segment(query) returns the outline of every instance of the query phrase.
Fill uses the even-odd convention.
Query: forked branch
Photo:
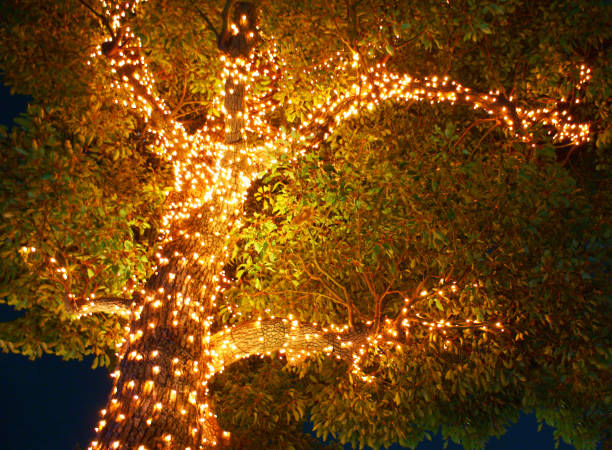
[[[111,36],[112,39],[115,39],[115,34],[107,17],[97,12],[93,7],[83,0],[78,0],[81,4],[91,12],[103,25],[108,31]]]

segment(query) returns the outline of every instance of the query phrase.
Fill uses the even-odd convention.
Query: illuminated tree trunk
[[[212,214],[206,215],[203,207],[197,219],[182,221],[174,227],[160,252],[163,263],[146,284],[144,291],[137,299],[143,303],[142,311],[133,318],[127,340],[123,346],[118,369],[115,373],[115,385],[102,422],[98,440],[101,448],[171,448],[196,448],[219,441],[220,431],[207,404],[207,336],[210,325],[206,319],[213,309],[220,263],[225,255],[226,224]],[[179,224],[183,233],[180,237]]]
[[[160,263],[156,272],[147,282],[143,291],[135,296],[136,311],[130,325],[129,335],[122,347],[118,369],[114,374],[115,384],[107,407],[102,411],[103,420],[99,423],[97,440],[91,445],[95,448],[183,448],[199,449],[216,445],[228,435],[221,431],[208,404],[207,380],[216,370],[209,349],[210,328],[219,287],[218,278],[222,262],[227,257],[228,233],[241,209],[227,200],[230,193],[236,198],[242,196],[239,176],[227,180],[215,197],[198,208],[193,207],[193,192],[174,192],[168,200],[174,207],[171,224],[157,256]],[[214,161],[218,166],[231,167],[234,174],[239,175],[246,163],[240,155],[245,108],[245,86],[230,76],[225,85],[226,135],[227,150],[223,160]],[[251,5],[240,3],[235,7],[240,33],[230,34],[227,19],[218,46],[231,58],[247,57],[252,47],[254,25],[242,17],[256,18]]]

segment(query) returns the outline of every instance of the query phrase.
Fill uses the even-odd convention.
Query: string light
[[[476,333],[505,333],[505,325],[499,316],[484,320],[428,317],[413,310],[416,302],[442,301],[464,290],[442,279],[438,287],[421,291],[417,301],[407,299],[396,317],[384,319],[381,324],[366,323],[367,331],[356,333],[346,324],[311,325],[292,318],[257,317],[211,332],[218,306],[216,301],[228,281],[220,269],[229,258],[229,231],[241,225],[242,209],[249,187],[261,170],[275,162],[280,153],[292,154],[293,159],[322,143],[346,120],[388,101],[416,101],[467,105],[499,120],[514,136],[535,147],[538,128],[543,125],[553,127],[555,141],[568,141],[575,145],[589,141],[589,124],[575,121],[561,102],[549,108],[523,109],[511,98],[506,99],[499,91],[479,93],[446,77],[417,78],[388,71],[383,62],[365,70],[357,53],[346,59],[340,54],[316,66],[313,71],[347,73],[357,82],[314,106],[307,120],[288,130],[274,126],[268,117],[280,106],[272,94],[282,80],[284,63],[274,44],[241,57],[221,56],[221,93],[212,101],[212,109],[222,112],[219,119],[212,118],[200,129],[191,135],[182,124],[171,117],[171,110],[156,92],[155,79],[143,55],[141,41],[124,21],[143,1],[132,0],[115,3],[99,1],[114,35],[99,45],[88,64],[96,64],[104,57],[113,76],[111,87],[116,93],[115,103],[138,113],[151,124],[152,148],[173,167],[174,189],[168,194],[156,251],[155,283],[131,287],[125,293],[143,299],[129,306],[130,323],[119,346],[120,370],[113,371],[114,385],[108,408],[103,410],[96,432],[110,436],[140,408],[153,405],[144,421],[148,427],[176,412],[192,421],[182,432],[189,435],[162,433],[163,445],[176,446],[185,439],[207,447],[231,436],[218,428],[215,415],[208,403],[208,381],[234,361],[254,355],[277,354],[293,364],[320,352],[349,362],[353,374],[368,384],[376,380],[361,368],[371,351],[401,351],[412,329],[419,328],[432,336],[444,336],[444,350],[453,345],[449,334],[469,329]],[[97,311],[94,291],[78,296],[70,291],[70,271],[51,257],[47,264],[83,315]],[[241,15],[238,24],[229,24],[233,36],[250,27],[248,15]],[[223,141],[232,130],[228,123],[239,124],[241,145]],[[226,97],[240,94],[245,106],[228,112]],[[111,448],[147,448],[144,442],[111,441]],[[580,66],[579,90],[590,79],[590,68]],[[176,337],[177,343],[165,337],[168,342],[148,339],[151,334]],[[19,250],[24,258],[36,253],[36,247],[27,246]],[[269,88],[253,89],[264,80],[271,80]],[[129,376],[139,372],[140,378],[129,378],[120,371],[127,367]],[[91,442],[90,449],[101,448],[101,440]],[[226,309],[233,315],[234,306],[227,304]],[[245,39],[255,38],[251,30]]]

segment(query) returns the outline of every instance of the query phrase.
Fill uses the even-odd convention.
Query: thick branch
[[[309,138],[304,143],[309,146],[317,146],[321,141],[325,140],[342,121],[356,114],[364,107],[372,109],[383,100],[426,101],[432,103],[447,102],[453,104],[463,104],[482,110],[498,121],[518,137],[527,142],[534,142],[532,134],[537,126],[548,126],[555,130],[554,138],[558,141],[569,140],[576,145],[589,140],[589,124],[573,122],[572,118],[561,107],[545,108],[532,110],[519,108],[511,96],[508,100],[504,95],[498,92],[481,92],[473,90],[451,80],[434,77],[418,80],[406,75],[372,71],[366,85],[337,98],[329,100],[311,115],[315,116],[312,122],[303,124],[300,131]]]
[[[223,42],[228,38],[229,34],[231,20],[230,17],[230,10],[234,0],[226,0],[224,7],[222,11],[222,27],[220,32],[218,35],[218,45],[220,49],[223,47]]]
[[[251,51],[259,41],[259,37],[257,28],[258,18],[258,11],[256,5],[252,3],[242,1],[235,4],[233,15],[233,21],[230,17],[230,10],[233,2],[228,0],[223,11],[223,27],[219,35],[218,46],[219,50],[234,58],[239,57],[247,57]]]
[[[101,297],[85,303],[66,301],[66,308],[70,314],[80,316],[97,313],[105,313],[112,314],[129,315],[131,311],[130,307],[133,301],[129,299],[118,297]]]
[[[253,355],[268,355],[276,351],[286,354],[289,361],[295,361],[322,352],[352,363],[354,354],[369,344],[369,334],[367,330],[352,332],[326,331],[314,326],[284,319],[267,319],[245,322],[217,333],[210,338],[210,351],[215,372],[239,359]]]
[[[151,92],[151,88],[146,86],[139,80],[143,78],[142,73],[143,68],[139,56],[139,48],[126,48],[127,42],[122,44],[117,44],[110,47],[105,51],[103,45],[103,54],[108,57],[114,66],[116,62],[115,57],[121,62],[117,68],[113,68],[113,72],[117,74],[122,82],[128,84],[133,96],[138,100],[148,105],[148,110],[150,110],[150,118],[153,122],[160,121],[165,114],[164,107],[156,97]],[[127,63],[123,62],[131,61]]]

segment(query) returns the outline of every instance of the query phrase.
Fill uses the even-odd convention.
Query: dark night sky
[[[97,413],[104,405],[111,388],[111,380],[104,369],[91,370],[91,361],[75,362],[66,362],[54,356],[47,356],[35,361],[16,355],[0,354],[0,449],[9,450],[75,450],[79,446],[85,448],[93,436],[93,427],[97,420]],[[521,416],[518,423],[510,427],[508,432],[500,439],[491,439],[486,450],[522,449],[527,450],[554,450],[552,429],[546,426],[538,434],[535,414]],[[26,98],[9,95],[9,90],[0,84],[0,124],[10,126],[14,117],[26,109]],[[419,444],[418,450],[438,450],[444,447],[439,436],[431,442]],[[5,305],[0,305],[0,321],[10,320],[19,314]],[[460,450],[460,446],[449,444],[448,450]],[[562,443],[558,449],[567,450],[573,448]],[[393,446],[392,450],[400,450],[400,446]]]

